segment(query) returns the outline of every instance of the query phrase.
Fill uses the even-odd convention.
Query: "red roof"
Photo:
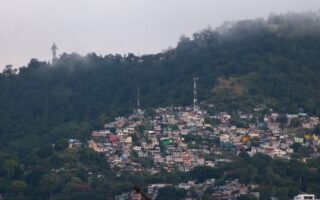
[[[109,135],[109,140],[113,143],[118,142],[119,141],[119,137],[115,135]]]

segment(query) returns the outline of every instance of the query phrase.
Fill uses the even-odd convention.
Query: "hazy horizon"
[[[31,58],[47,61],[51,60],[51,46],[55,41],[59,49],[58,55],[64,52],[70,53],[76,52],[82,55],[92,52],[104,55],[111,53],[125,54],[131,52],[137,54],[157,53],[170,46],[174,48],[182,34],[189,36],[198,31],[210,26],[214,29],[226,21],[232,21],[246,19],[265,18],[271,13],[278,13],[310,11],[317,11],[320,7],[320,0],[271,0],[267,1],[257,0],[215,0],[203,0],[199,1],[185,0],[176,0],[172,1],[166,0],[159,1],[141,0],[130,1],[126,0],[70,0],[66,1],[32,0],[25,1],[19,0],[0,0],[0,69],[7,64],[12,64],[17,68],[27,64]]]

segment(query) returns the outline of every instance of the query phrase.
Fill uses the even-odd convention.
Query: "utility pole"
[[[138,87],[137,92],[137,108],[139,112],[140,109],[140,90]]]

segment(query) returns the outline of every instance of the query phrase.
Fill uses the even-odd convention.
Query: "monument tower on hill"
[[[52,60],[52,64],[55,64],[57,61],[58,60],[57,56],[56,52],[57,53],[58,48],[54,42],[53,45],[51,48],[53,56]]]

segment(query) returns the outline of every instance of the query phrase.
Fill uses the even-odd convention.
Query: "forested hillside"
[[[93,53],[83,57],[76,54],[62,54],[56,64],[51,64],[32,59],[27,67],[20,68],[18,73],[10,69],[5,69],[0,78],[0,106],[1,119],[0,130],[2,146],[9,146],[15,150],[19,149],[24,155],[25,150],[41,144],[45,144],[76,135],[82,135],[92,128],[113,117],[131,112],[135,105],[137,87],[141,90],[141,103],[144,108],[166,105],[187,105],[192,103],[192,76],[199,76],[199,90],[200,100],[215,104],[217,109],[246,109],[261,103],[271,105],[278,111],[296,112],[301,107],[307,112],[320,114],[320,78],[320,19],[317,13],[293,14],[271,16],[266,20],[250,20],[233,23],[227,23],[215,30],[207,29],[195,34],[190,38],[183,36],[175,49],[170,49],[159,54],[138,56],[130,54],[124,57],[120,55],[113,55],[99,56]]]
[[[100,128],[102,124],[116,116],[124,115],[132,111],[135,106],[137,97],[137,89],[140,88],[141,104],[145,109],[167,105],[190,105],[192,101],[192,78],[196,75],[199,79],[199,98],[201,102],[214,105],[213,110],[250,110],[256,105],[265,104],[280,112],[297,112],[302,109],[308,113],[320,115],[320,17],[317,13],[271,15],[267,20],[250,20],[231,23],[227,23],[215,30],[207,29],[194,34],[192,38],[182,36],[176,48],[167,50],[157,54],[138,56],[131,54],[125,56],[113,55],[100,56],[93,53],[83,57],[76,54],[62,54],[56,63],[48,63],[34,59],[25,67],[21,67],[18,72],[8,67],[0,75],[0,193],[12,193],[25,199],[22,194],[37,199],[47,198],[55,191],[62,191],[69,195],[78,189],[85,190],[88,186],[68,175],[62,177],[44,176],[61,163],[77,168],[74,173],[85,181],[87,174],[81,174],[89,168],[108,173],[115,179],[113,172],[109,172],[104,159],[90,151],[64,152],[69,138],[86,139],[91,130]],[[107,193],[101,188],[95,185],[94,189],[96,195]],[[297,187],[298,177],[293,177],[291,181],[292,187]],[[39,187],[48,182],[61,187]],[[116,193],[117,185],[106,184],[112,189],[112,195]],[[85,194],[90,195],[92,187]],[[66,184],[62,189],[60,182]],[[140,180],[134,176],[133,180]],[[22,178],[26,182],[19,182]],[[26,195],[26,188],[30,191]]]

